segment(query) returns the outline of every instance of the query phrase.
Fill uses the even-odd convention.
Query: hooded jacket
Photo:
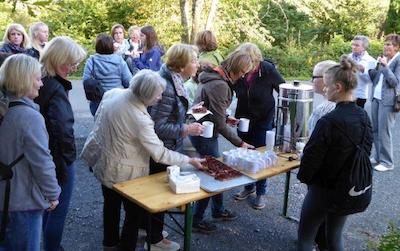
[[[127,88],[132,77],[132,75],[126,63],[120,55],[116,54],[95,54],[90,56],[85,65],[84,70],[83,76],[83,80],[90,79],[92,75],[96,79],[100,81],[103,88],[107,91],[114,88]]]
[[[232,84],[230,80],[225,78],[215,70],[208,68],[199,75],[199,79],[200,83],[198,88],[194,102],[195,104],[204,101],[204,106],[214,114],[203,117],[202,121],[208,120],[214,122],[214,129],[213,136],[217,137],[219,133],[221,134],[235,146],[240,146],[243,142],[226,123],[226,110],[230,105],[232,101],[233,93]]]

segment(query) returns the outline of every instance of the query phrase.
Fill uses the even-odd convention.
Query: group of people
[[[106,91],[101,102],[89,102],[90,110],[95,119],[95,124],[84,145],[81,156],[86,161],[101,184],[103,199],[103,250],[135,250],[139,228],[146,229],[151,223],[152,235],[145,237],[150,241],[152,250],[179,250],[179,244],[167,239],[163,228],[164,212],[153,215],[150,223],[145,222],[145,211],[113,190],[113,184],[166,170],[167,165],[192,165],[201,169],[201,158],[206,156],[220,157],[218,143],[220,134],[235,146],[251,149],[265,145],[265,133],[274,127],[275,100],[273,95],[285,81],[272,62],[264,59],[260,49],[254,43],[242,43],[225,58],[219,53],[216,37],[209,30],[198,32],[194,45],[176,43],[168,49],[163,60],[164,51],[152,26],[128,28],[129,39],[125,39],[125,28],[117,23],[112,27],[110,35],[104,33],[97,36],[95,46],[96,53],[87,59],[84,67],[83,80],[95,77]],[[6,58],[0,69],[0,89],[11,102],[18,101],[18,105],[10,106],[0,125],[0,144],[11,146],[0,150],[0,162],[10,164],[23,153],[24,158],[13,167],[14,176],[11,180],[10,209],[5,241],[0,244],[0,250],[39,250],[42,232],[44,250],[62,250],[61,244],[62,234],[74,183],[74,163],[77,155],[73,128],[74,118],[68,94],[72,87],[68,78],[86,58],[86,51],[70,37],[58,36],[48,42],[48,27],[43,23],[35,23],[30,28],[30,37],[20,24],[11,24],[7,29],[0,52]],[[398,54],[400,39],[399,35],[388,35],[385,39],[383,55],[376,60],[367,54],[368,38],[357,35],[352,42],[352,53],[340,59],[340,64],[330,61],[321,62],[314,67],[313,78],[316,93],[324,95],[328,99],[314,111],[309,122],[311,137],[304,150],[298,177],[309,189],[303,204],[299,229],[298,250],[311,250],[315,242],[320,249],[344,250],[341,235],[346,218],[327,212],[325,195],[326,180],[349,163],[353,150],[352,145],[323,117],[335,119],[359,141],[365,128],[368,146],[366,150],[370,153],[373,140],[375,148],[372,160],[376,162],[375,170],[384,171],[393,169],[393,160],[391,131],[395,122],[394,101],[399,92],[400,68]],[[241,201],[256,193],[252,206],[256,209],[265,208],[266,179],[244,187],[234,198]],[[214,232],[218,226],[203,217],[210,198],[195,202],[193,229],[205,233]],[[224,207],[223,193],[211,197],[212,218],[219,220],[235,220],[237,215]],[[212,113],[197,121],[187,115],[188,110],[202,105]],[[372,122],[363,119],[366,113],[363,108],[368,97],[366,89],[371,82]],[[250,123],[248,132],[232,131],[238,123],[238,118],[248,118]],[[202,137],[204,121],[213,121],[214,130],[211,138]],[[226,114],[235,93],[237,98],[236,114]],[[121,205],[125,210],[125,220],[120,232]],[[194,148],[195,157],[187,157],[188,144]],[[4,201],[4,187],[0,188],[0,204]]]

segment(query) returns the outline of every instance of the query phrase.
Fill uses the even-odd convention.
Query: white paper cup
[[[202,123],[202,124],[204,127],[203,133],[199,136],[201,136],[205,138],[211,138],[213,135],[213,131],[214,123],[209,121],[205,121],[203,122]]]
[[[248,132],[249,128],[249,124],[250,120],[246,118],[240,118],[238,126],[238,130],[242,132]]]
[[[266,150],[268,151],[272,151],[275,145],[275,131],[267,131],[266,134],[266,140],[265,142],[266,146]]]

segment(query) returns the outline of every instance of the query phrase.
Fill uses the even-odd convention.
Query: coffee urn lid
[[[313,87],[310,85],[300,83],[295,81],[294,83],[286,83],[279,85],[279,88],[282,89],[294,90],[309,91],[313,91]]]

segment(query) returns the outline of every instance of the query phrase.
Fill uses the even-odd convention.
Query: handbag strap
[[[94,55],[92,58],[92,70],[91,74],[93,79],[97,79],[95,72],[95,64]]]

